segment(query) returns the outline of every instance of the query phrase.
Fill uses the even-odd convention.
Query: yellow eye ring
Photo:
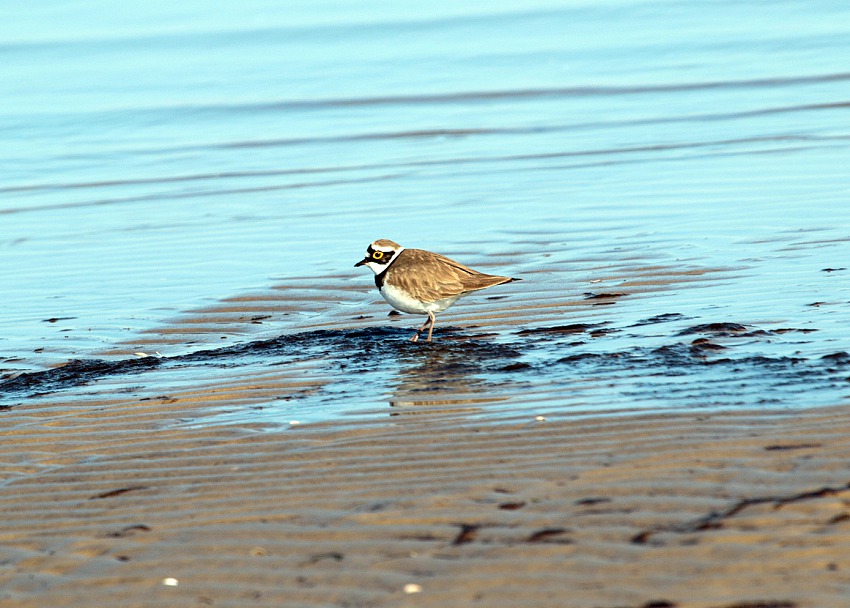
[[[374,251],[372,255],[372,259],[378,260],[382,259],[384,256],[384,252],[380,251]]]

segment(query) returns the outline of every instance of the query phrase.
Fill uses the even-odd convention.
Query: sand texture
[[[745,607],[846,607],[850,584],[850,414],[844,407],[793,412],[654,414],[561,420],[509,419],[499,423],[414,415],[415,409],[390,410],[395,415],[266,431],[237,426],[195,426],[180,423],[196,414],[196,400],[19,407],[5,412],[0,455],[4,479],[0,491],[0,605],[20,607],[101,606],[400,606]]]

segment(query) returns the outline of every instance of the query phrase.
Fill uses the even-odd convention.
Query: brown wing
[[[511,281],[510,277],[497,276],[481,273],[442,255],[418,249],[404,249],[391,264],[392,272],[388,281],[393,285],[403,289],[421,301],[429,302],[460,295]]]

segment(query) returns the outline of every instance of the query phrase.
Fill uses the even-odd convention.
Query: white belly
[[[385,283],[380,290],[381,294],[392,307],[402,312],[413,314],[426,314],[429,312],[437,313],[443,311],[453,304],[460,296],[442,299],[433,302],[423,303],[408,295],[403,291]]]

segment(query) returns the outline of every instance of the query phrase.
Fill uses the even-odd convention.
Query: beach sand
[[[850,413],[846,407],[803,411],[616,415],[540,420],[527,415],[494,423],[482,419],[419,415],[417,408],[391,408],[370,418],[270,429],[181,423],[197,416],[205,395],[192,397],[16,407],[3,413],[0,557],[0,605],[17,607],[106,606],[414,606],[726,607],[846,607],[850,592]]]

